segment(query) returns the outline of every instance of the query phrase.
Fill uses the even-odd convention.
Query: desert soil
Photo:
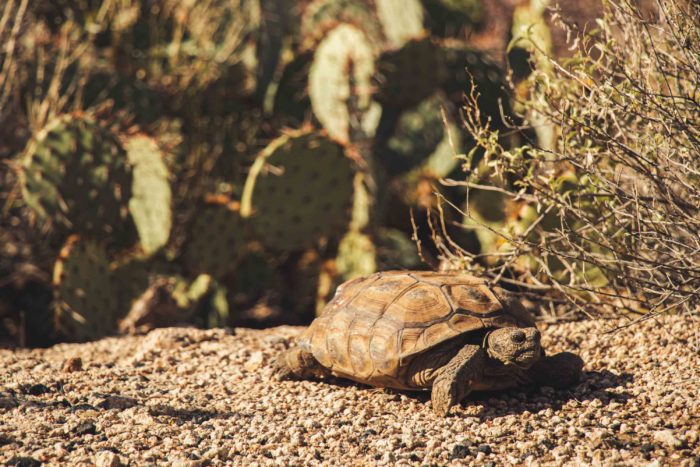
[[[433,415],[428,395],[382,391],[338,380],[330,382],[278,382],[271,379],[271,362],[292,340],[301,328],[283,327],[265,330],[201,330],[178,328],[156,330],[145,336],[112,338],[86,344],[62,344],[46,350],[0,351],[0,464],[25,465],[80,463],[104,466],[161,464],[180,465],[348,465],[359,464],[382,465],[562,465],[700,465],[700,317],[666,315],[612,333],[607,332],[627,321],[596,320],[542,326],[544,346],[551,351],[567,350],[579,352],[586,363],[581,384],[564,391],[547,387],[475,395],[443,419]]]

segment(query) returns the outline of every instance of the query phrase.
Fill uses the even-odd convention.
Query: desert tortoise
[[[452,405],[459,403],[471,390],[502,390],[524,384],[541,384],[563,387],[578,381],[583,361],[577,356],[567,352],[545,358],[540,345],[540,334],[531,315],[511,295],[499,288],[488,286],[484,280],[466,274],[418,271],[393,271],[377,273],[343,283],[321,314],[297,340],[297,345],[283,353],[277,360],[276,370],[279,378],[323,378],[331,375],[346,378],[369,385],[407,390],[424,390],[432,388],[432,407],[437,414],[446,415]]]

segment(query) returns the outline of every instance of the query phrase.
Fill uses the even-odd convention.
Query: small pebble
[[[105,450],[97,453],[95,457],[95,463],[96,467],[121,467],[123,464],[119,456],[115,453],[111,451]]]
[[[654,440],[667,446],[671,448],[678,449],[682,448],[684,445],[684,443],[681,439],[677,438],[671,430],[662,430],[654,433]]]
[[[79,424],[75,427],[73,431],[76,435],[80,436],[87,435],[95,435],[97,431],[96,426],[92,423],[87,422]]]
[[[40,461],[32,457],[24,456],[17,456],[11,458],[7,461],[5,465],[9,467],[38,467],[42,465]]]
[[[82,370],[83,364],[81,358],[77,357],[73,357],[65,360],[62,366],[62,371],[68,373],[77,372]]]
[[[45,394],[50,392],[50,389],[46,385],[42,384],[33,384],[24,387],[23,392],[28,395],[37,396]]]
[[[492,451],[491,447],[487,444],[481,444],[477,447],[477,451],[485,454],[488,455],[492,453]]]
[[[463,459],[470,455],[470,452],[468,447],[464,445],[455,445],[452,450],[449,457],[449,460],[459,459]]]

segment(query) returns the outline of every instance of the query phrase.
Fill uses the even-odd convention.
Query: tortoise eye
[[[525,342],[526,338],[526,337],[525,333],[521,330],[516,330],[518,331],[514,331],[511,337],[512,341],[515,343],[521,343]]]

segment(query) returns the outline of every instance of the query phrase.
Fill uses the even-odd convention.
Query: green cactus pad
[[[428,176],[435,178],[445,177],[457,166],[459,159],[455,156],[462,151],[462,140],[460,130],[452,120],[454,112],[452,105],[445,99],[441,92],[419,103],[416,108],[402,112],[396,124],[385,138],[377,139],[376,152],[377,158],[390,176],[403,176],[412,179]]]
[[[447,78],[442,87],[451,102],[457,105],[461,104],[464,92],[469,92],[472,84],[476,86],[478,106],[483,116],[491,118],[494,124],[502,124],[501,111],[501,104],[506,115],[510,113],[509,104],[510,100],[506,92],[505,71],[488,57],[484,52],[477,50],[465,43],[458,41],[446,41],[443,46],[448,71]]]
[[[484,19],[485,10],[484,6],[485,0],[421,0],[426,11],[427,22],[427,27],[436,35],[443,37],[450,36],[454,37],[457,32],[467,29],[472,30],[479,27]]]
[[[407,41],[423,33],[424,11],[420,0],[375,0],[377,13],[382,25],[385,34],[391,46],[396,48],[400,47]]]
[[[53,281],[55,297],[55,317],[56,327],[60,334],[71,341],[83,341],[97,339],[115,332],[120,313],[119,303],[108,259],[103,249],[93,242],[81,240],[78,236],[71,236],[62,250],[54,266]]]
[[[352,231],[345,235],[339,245],[336,260],[336,266],[340,281],[350,280],[357,277],[369,275],[377,270],[376,257],[376,248],[369,235]]]
[[[246,241],[246,225],[239,213],[238,206],[226,197],[209,197],[204,208],[196,214],[190,229],[187,241],[184,246],[183,261],[188,273],[193,276],[200,274],[208,274],[215,278],[221,278],[234,271],[245,253]]]
[[[112,275],[119,302],[119,307],[126,313],[131,309],[133,302],[137,299],[148,289],[151,276],[155,273],[156,268],[152,262],[153,257],[148,258],[142,257],[131,257],[117,264],[113,264],[113,270]]]
[[[132,197],[129,201],[129,209],[136,226],[139,236],[141,245],[145,253],[152,254],[167,243],[172,225],[171,194],[168,171],[163,161],[161,152],[154,140],[146,136],[138,135],[128,139],[126,146],[128,159],[133,168],[133,174]]]
[[[276,250],[292,251],[305,249],[317,243],[320,238],[338,234],[347,228],[350,221],[353,198],[353,184],[355,165],[347,155],[342,145],[315,132],[307,132],[302,130],[283,135],[271,143],[260,153],[252,167],[244,187],[241,203],[241,216],[250,217],[257,235],[265,245]]]
[[[416,38],[405,43],[401,49],[386,52],[381,55],[377,63],[377,74],[374,79],[378,90],[376,97],[377,101],[384,105],[395,108],[402,109],[413,107],[436,91],[446,78],[445,58],[441,48],[428,38]]]
[[[24,198],[33,211],[42,219],[82,234],[113,240],[130,227],[127,223],[127,204],[130,197],[132,178],[126,155],[115,137],[88,117],[82,116],[65,115],[55,120],[37,134],[29,144],[21,162],[22,167],[20,179]]]
[[[309,94],[315,116],[332,137],[344,142],[350,140],[351,119],[350,102],[356,113],[363,113],[370,109],[371,101],[371,78],[374,72],[374,55],[370,44],[361,30],[348,24],[341,24],[328,33],[316,50],[309,74]]]
[[[377,143],[377,157],[387,171],[388,175],[395,176],[408,171],[420,165],[434,152],[444,137],[444,124],[441,110],[445,103],[439,96],[436,95],[421,102],[416,108],[402,112],[396,125],[388,135],[382,134]]]
[[[378,270],[415,269],[420,265],[421,260],[418,254],[416,243],[411,240],[407,234],[397,229],[383,228],[378,231],[375,242],[376,246],[376,261]]]

